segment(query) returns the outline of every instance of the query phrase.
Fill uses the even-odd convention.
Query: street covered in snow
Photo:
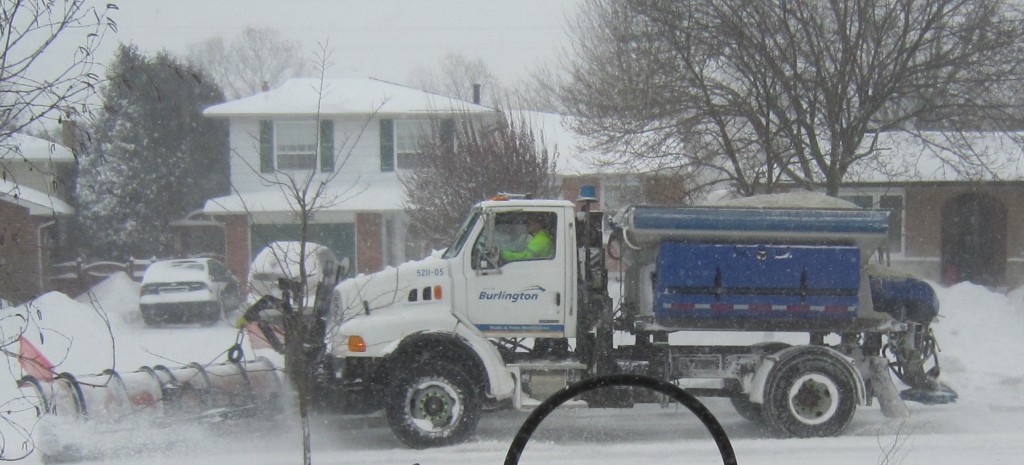
[[[905,464],[1020,463],[1024,436],[1024,367],[1015,361],[1024,327],[1024,299],[1014,291],[1006,296],[968,283],[938,289],[943,311],[934,327],[941,348],[942,380],[961,394],[956,404],[931,406],[909,403],[911,416],[904,420],[886,419],[876,405],[860,408],[851,425],[840,437],[817,439],[777,439],[740,417],[725,399],[702,399],[728,432],[740,464]],[[180,325],[152,328],[145,326],[137,310],[137,285],[123,275],[117,275],[75,300],[58,293],[45,294],[31,303],[32,321],[27,336],[61,371],[82,375],[113,368],[124,374],[146,365],[182,366],[192,362],[207,364],[225,360],[227,348],[234,344],[238,331],[225,323],[210,327]],[[30,411],[11,416],[31,428],[39,449],[54,448],[54,441],[75,447],[82,463],[147,463],[273,464],[298,462],[302,454],[298,423],[290,414],[233,421],[213,421],[203,418],[170,421],[125,418],[66,429],[56,438],[47,436]],[[716,446],[699,421],[680,405],[643,404],[631,409],[560,408],[538,427],[520,463],[562,463],[617,464],[633,461],[648,463],[721,463]],[[322,464],[468,464],[501,463],[516,432],[528,413],[506,411],[485,413],[478,430],[466,444],[418,451],[404,447],[392,434],[381,416],[345,417],[321,411],[313,420],[313,461]],[[15,381],[22,372],[10,359],[0,389],[3,400],[19,397]],[[6,450],[22,449],[22,440],[9,424],[3,426]],[[13,331],[16,319],[4,318],[4,332]],[[26,463],[43,462],[39,452],[28,456]],[[26,309],[4,309],[4,317]],[[245,344],[247,359],[255,353]],[[704,333],[698,337],[730,337]]]

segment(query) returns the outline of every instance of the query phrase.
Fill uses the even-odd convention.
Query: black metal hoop
[[[685,406],[696,415],[711,434],[715,441],[725,465],[737,465],[737,459],[726,432],[714,416],[701,402],[681,388],[662,380],[647,376],[630,374],[615,374],[590,378],[573,384],[557,392],[540,404],[523,423],[511,444],[503,465],[517,465],[528,441],[543,419],[563,403],[585,392],[605,387],[620,386],[640,387],[649,389],[671,397]]]

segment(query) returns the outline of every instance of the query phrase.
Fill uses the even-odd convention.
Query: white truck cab
[[[396,383],[390,378],[428,365],[437,373],[446,373],[445,388],[438,388],[446,406],[458,402],[482,403],[508,401],[516,392],[515,378],[490,338],[574,338],[577,319],[574,203],[556,200],[488,200],[474,207],[446,252],[344,281],[335,288],[331,301],[333,321],[328,325],[328,352],[336,361],[338,378],[353,378],[352,370],[365,371],[359,389],[383,389],[387,386],[401,386],[407,396],[427,395],[413,386],[438,376],[425,374]],[[414,446],[444,444],[463,433],[464,422],[437,428],[424,428],[425,421],[411,422],[407,432],[394,424],[406,417],[422,420],[432,413],[410,411],[407,400],[394,400],[395,394],[381,400],[394,418],[391,425],[402,440]],[[529,217],[542,219],[551,244],[544,254],[514,259],[502,258],[502,251],[522,251],[530,238],[525,225]],[[480,394],[476,399],[460,398],[459,389]],[[445,424],[449,415],[437,414],[434,423]]]
[[[350,336],[353,329],[359,329],[369,352],[376,356],[385,355],[389,347],[407,331],[424,329],[423,322],[432,321],[438,330],[451,330],[451,325],[461,320],[487,337],[575,337],[575,287],[576,283],[574,205],[569,201],[546,200],[483,201],[468,216],[452,245],[445,251],[422,260],[407,263],[370,275],[361,275],[338,285],[332,302],[334,315],[340,317],[333,330],[340,339]],[[551,239],[551,252],[543,256],[514,260],[501,259],[501,251],[523,249],[527,233],[524,225],[527,215],[544,218],[545,228]],[[392,313],[401,314],[403,323],[391,321],[383,315]],[[336,355],[357,355],[346,352],[348,347],[335,344]]]

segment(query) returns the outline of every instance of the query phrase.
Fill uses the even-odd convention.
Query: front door
[[[1003,283],[1006,265],[1007,210],[1002,202],[990,195],[984,194],[972,193],[958,196],[950,200],[943,206],[942,219],[942,266],[944,279],[950,284],[965,281],[969,281],[977,284],[995,286]]]
[[[469,267],[474,270],[467,274],[467,308],[470,319],[482,332],[493,337],[556,337],[564,335],[567,303],[566,286],[567,267],[573,265],[566,248],[564,228],[559,228],[558,213],[554,211],[525,211],[498,212],[494,216],[493,241],[487,241],[487,227],[473,240],[479,251],[487,242],[498,247],[502,257],[496,265],[480,259],[472,260]]]

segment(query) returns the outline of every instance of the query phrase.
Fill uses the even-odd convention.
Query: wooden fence
[[[86,262],[79,260],[52,265],[48,279],[49,290],[55,290],[70,296],[78,296],[96,284],[119,272],[124,272],[134,281],[141,282],[144,272],[156,259],[131,259],[125,262],[102,261]]]

